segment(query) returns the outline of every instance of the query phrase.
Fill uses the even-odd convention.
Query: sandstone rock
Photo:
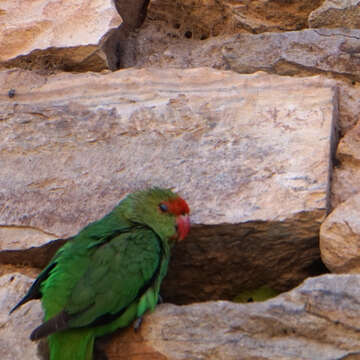
[[[320,5],[320,0],[312,1],[304,0],[287,2],[285,7],[282,0],[273,0],[259,1],[247,0],[240,3],[226,0],[198,0],[194,1],[184,0],[180,1],[158,0],[152,1],[149,7],[149,15],[145,25],[137,37],[134,30],[140,27],[145,18],[149,0],[120,0],[98,3],[94,1],[84,3],[80,0],[64,6],[60,0],[49,3],[43,0],[35,2],[6,0],[0,9],[3,14],[0,24],[4,29],[0,38],[0,67],[18,67],[50,73],[60,70],[71,71],[100,71],[107,68],[114,69],[133,66],[141,61],[143,51],[141,43],[146,46],[155,58],[164,52],[164,44],[169,45],[181,42],[180,48],[192,47],[200,46],[194,39],[203,40],[221,35],[238,33],[239,31],[256,33],[268,31],[295,30],[305,28],[309,13]],[[116,13],[114,5],[121,16]],[[118,28],[123,18],[123,24]]]
[[[133,43],[137,56],[129,56],[124,63],[140,67],[162,67],[179,68],[210,67],[218,69],[231,69],[241,73],[251,73],[261,70],[282,75],[304,76],[309,75],[323,75],[324,79],[331,77],[336,78],[339,90],[339,128],[342,135],[356,124],[358,120],[358,110],[360,105],[359,74],[358,60],[356,56],[360,36],[359,30],[346,31],[342,30],[311,30],[296,32],[274,33],[265,33],[260,35],[246,34],[220,36],[202,40],[185,41],[180,37],[171,33],[171,37],[167,37],[162,34],[160,25],[156,24],[146,25],[146,22]]]
[[[322,4],[320,0],[312,1],[305,0],[295,1],[287,1],[285,5],[282,0],[268,0],[258,1],[248,0],[242,1],[220,0],[182,0],[178,1],[164,0],[152,0],[149,6],[147,24],[154,23],[161,28],[164,36],[178,37],[184,39],[199,39],[203,40],[215,36],[237,33],[243,31],[258,33],[268,31],[298,30],[307,27],[308,14]]]
[[[200,40],[185,41],[178,36],[164,37],[161,29],[161,25],[155,24],[148,25],[145,23],[136,36],[133,43],[136,50],[136,57],[127,63],[139,68],[148,67],[173,68],[185,68],[208,67],[225,70],[229,68],[222,54],[222,49],[225,44],[233,39],[233,36],[224,36],[214,37],[204,41]]]
[[[35,229],[28,227],[6,226],[0,226],[0,250],[13,250],[24,249],[29,248],[33,246],[38,246],[53,240],[55,236],[53,235],[42,232],[37,229]]]
[[[338,123],[341,137],[345,134],[356,125],[359,120],[359,112],[358,110],[360,106],[360,84],[357,82],[353,82],[350,84],[345,81],[339,80],[337,81],[339,92],[339,123]]]
[[[12,273],[0,277],[0,358],[3,360],[14,360],[27,359],[31,360],[42,359],[38,353],[38,347],[37,343],[30,341],[29,336],[32,330],[41,323],[42,313],[40,302],[33,302],[27,303],[10,315],[9,311],[21,298],[27,291],[33,280],[23,275],[16,273]]]
[[[332,272],[343,273],[360,273],[360,221],[359,217],[360,205],[360,194],[352,196],[347,200],[336,207],[334,211],[328,216],[321,226],[320,233],[320,247],[322,259],[325,264]]]
[[[357,57],[357,52],[360,45],[360,30],[328,29],[312,29],[296,32],[274,33],[267,33],[258,35],[240,34],[235,38],[223,40],[223,52],[224,60],[232,70],[242,73],[251,73],[261,70],[282,75],[306,76],[312,74],[327,74],[334,78],[338,79],[339,89],[339,127],[342,135],[358,121],[359,95],[359,87],[358,82],[360,75]],[[348,84],[350,79],[352,83]]]
[[[64,244],[64,240],[51,241],[57,237],[37,229],[24,226],[0,226],[0,264],[27,265],[38,267],[43,267],[48,261],[60,245]]]
[[[359,192],[360,192],[360,186],[358,180],[360,176],[360,145],[359,141],[360,137],[360,122],[355,127],[346,133],[344,137],[340,141],[336,152],[337,165],[334,169],[332,183],[332,206],[335,207],[337,206]]]
[[[251,73],[261,70],[286,75],[307,75],[322,72],[328,73],[335,77],[341,76],[358,81],[360,77],[357,54],[360,43],[360,30],[332,29],[312,29],[295,32],[275,33],[267,33],[258,35],[240,34],[233,40],[224,45],[223,54],[229,64],[231,69],[243,73]]]
[[[213,359],[226,360],[281,359],[286,360],[310,359],[323,360],[346,359],[359,359],[360,321],[358,315],[360,311],[360,275],[327,275],[317,278],[309,279],[300,287],[266,302],[243,304],[237,304],[224,301],[201,303],[184,306],[165,304],[158,306],[154,313],[145,317],[139,334],[134,335],[133,328],[112,338],[106,349],[110,360],[123,360],[158,359],[164,360]]]
[[[313,28],[343,28],[358,29],[360,26],[360,0],[325,0],[322,5],[311,13],[309,17],[309,26]]]
[[[41,0],[36,2],[29,0],[6,0],[1,2],[0,9],[0,26],[2,30],[0,34],[0,66],[47,70],[62,69],[83,71],[88,70],[101,70],[107,68],[106,55],[102,49],[103,43],[112,30],[118,27],[122,21],[111,0],[103,1],[86,1],[78,0],[65,3],[61,1],[51,1]]]
[[[253,73],[259,71],[265,71],[282,75],[289,75],[306,76],[316,74],[327,74],[334,78],[350,80],[356,83],[360,78],[357,55],[360,42],[360,30],[336,29],[313,29],[297,31],[256,34],[241,33],[236,35],[219,36],[202,41],[191,41],[185,42],[177,37],[166,39],[160,34],[158,28],[149,29],[144,25],[136,40],[137,58],[135,64],[140,67],[155,66],[188,68],[192,67],[207,66],[223,69],[229,69],[241,73]]]
[[[327,212],[331,153],[337,102],[333,81],[325,83],[317,78],[295,79],[264,74],[246,75],[208,69],[178,70],[126,70],[105,75],[95,74],[63,74],[44,78],[30,74],[31,82],[26,85],[23,72],[19,73],[20,83],[18,88],[14,71],[0,72],[0,112],[2,116],[0,146],[0,200],[5,205],[0,212],[0,223],[32,227],[64,238],[73,235],[85,225],[105,214],[129,191],[148,186],[172,186],[187,199],[192,210],[193,229],[190,237],[176,248],[164,293],[164,298],[179,303],[205,299],[231,298],[242,290],[266,284],[275,289],[283,289],[298,283],[312,272],[319,258],[317,239],[319,227]],[[16,96],[9,98],[7,89],[16,89]]]
[[[300,287],[265,302],[240,304],[223,301],[199,303],[185,306],[166,304],[159,305],[153,313],[146,315],[139,332],[135,334],[133,328],[122,330],[105,340],[99,340],[105,348],[110,360],[122,360],[159,359],[163,360],[196,359],[278,359],[313,359],[322,360],[345,359],[357,359],[360,355],[358,344],[360,339],[359,332],[360,323],[357,315],[360,311],[358,299],[360,295],[360,275],[326,275],[316,278],[307,279]],[[9,274],[0,278],[0,335],[0,355],[3,360],[40,359],[36,343],[29,342],[28,337],[34,327],[38,325],[42,317],[39,301],[33,301],[24,305],[9,317],[8,311],[25,292],[31,282],[30,278],[17,274]]]
[[[331,208],[335,208],[340,204],[360,191],[360,185],[358,180],[360,177],[360,168],[359,164],[360,156],[360,148],[359,144],[360,130],[359,116],[360,98],[360,91],[359,84],[350,85],[338,80],[339,98],[339,127],[341,138],[337,148],[335,164],[332,175],[331,190]]]
[[[31,278],[35,278],[40,272],[39,268],[30,267],[19,265],[3,264],[0,259],[0,276],[6,275],[12,273],[19,273],[27,276]]]

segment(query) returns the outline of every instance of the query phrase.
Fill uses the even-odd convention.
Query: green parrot
[[[119,328],[129,326],[135,319],[140,319],[147,310],[153,310],[158,302],[160,285],[167,272],[170,255],[170,249],[174,242],[185,238],[190,228],[189,207],[183,199],[169,189],[153,188],[148,190],[134,192],[126,197],[108,214],[98,221],[89,224],[75,236],[69,239],[57,252],[47,266],[36,279],[25,296],[11,311],[12,312],[29,300],[41,298],[44,314],[44,322],[31,333],[30,340],[37,340],[48,336],[50,360],[93,360],[94,338],[110,333]]]

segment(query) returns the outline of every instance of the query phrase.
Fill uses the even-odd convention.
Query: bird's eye
[[[162,203],[158,205],[160,206],[159,207],[162,212],[167,212],[168,210],[168,206],[166,204]]]

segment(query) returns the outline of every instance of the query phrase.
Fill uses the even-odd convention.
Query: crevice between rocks
[[[311,236],[319,225],[306,225],[304,218],[310,215],[300,214],[289,221],[251,221],[240,224],[206,225],[194,225],[187,241],[177,244],[173,250],[168,274],[163,283],[161,293],[164,301],[180,305],[211,300],[233,300],[241,292],[267,286],[279,292],[286,291],[296,286],[309,276],[315,276],[328,272],[321,261],[317,236]],[[62,239],[48,242],[42,246],[19,250],[6,250],[0,251],[0,264],[4,264],[16,266],[26,266],[39,269],[43,269],[59,248],[67,241]]]
[[[38,247],[32,247],[27,249],[11,250],[4,250],[0,251],[0,264],[20,266],[26,266],[40,269],[44,268],[53,256],[58,249],[64,244],[65,244],[66,240],[62,239],[56,239]]]

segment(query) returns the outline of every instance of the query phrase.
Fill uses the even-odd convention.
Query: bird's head
[[[190,210],[188,204],[180,196],[168,189],[153,188],[148,190],[140,191],[135,192],[127,196],[125,200],[128,204],[126,214],[127,218],[131,221],[149,227],[159,235],[162,239],[166,239],[172,241],[183,240],[187,235],[190,229],[190,223],[189,214]]]

